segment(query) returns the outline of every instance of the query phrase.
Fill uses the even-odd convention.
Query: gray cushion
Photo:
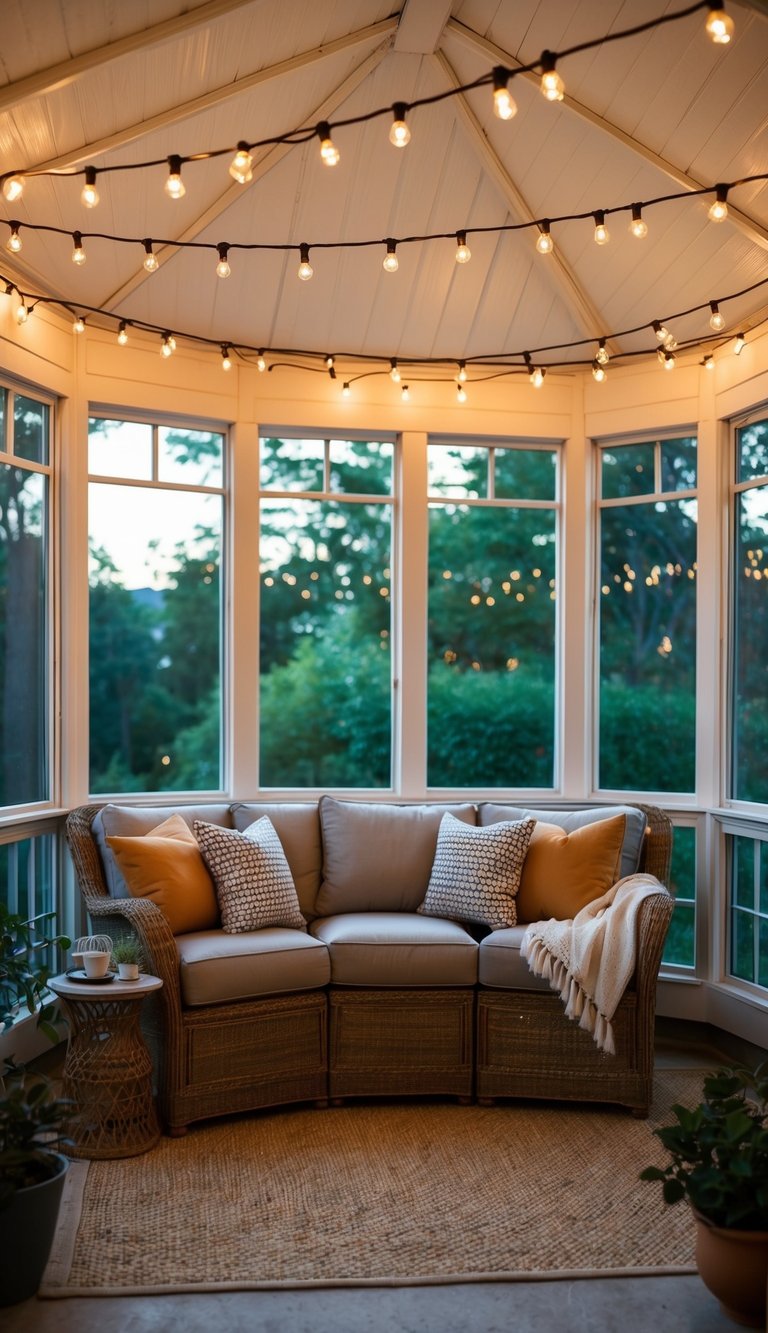
[[[193,828],[203,856],[213,879],[220,910],[223,930],[228,933],[242,933],[270,927],[291,927],[304,930],[307,925],[301,913],[291,873],[276,831],[268,817],[262,817],[251,824],[243,833],[196,820]]]
[[[478,961],[478,977],[480,984],[490,987],[507,989],[550,990],[549,981],[530,972],[527,961],[520,956],[520,946],[527,926],[520,924],[507,929],[495,931],[484,938],[480,943]]]
[[[326,918],[312,922],[310,933],[328,946],[331,960],[331,979],[334,984],[377,987],[472,986],[477,980],[477,944],[459,923],[407,913],[361,912]]]
[[[180,963],[180,980],[183,1004],[197,1006],[322,988],[330,980],[330,964],[328,952],[324,945],[300,931],[275,927],[254,932],[234,935],[218,930],[204,931],[175,937]]]
[[[320,883],[322,863],[322,853],[319,816],[317,803],[267,803],[249,802],[232,804],[231,811],[234,828],[242,832],[254,821],[263,816],[270,819],[280,839],[295,885],[302,913],[307,920],[316,915],[315,902]]]
[[[515,898],[520,886],[521,872],[535,824],[534,820],[504,821],[482,828],[468,826],[447,812],[441,823],[434,862],[425,901],[418,908],[419,913],[483,925],[495,930],[513,925],[516,921]]]
[[[195,818],[226,827],[231,827],[231,819],[228,806],[219,804],[180,806],[123,806],[107,803],[96,815],[92,824],[92,833],[98,847],[110,896],[120,898],[131,896],[113,852],[105,840],[110,836],[142,837],[176,813],[182,815],[192,832]]]
[[[626,816],[625,830],[621,853],[620,877],[635,873],[638,868],[643,840],[647,825],[646,817],[642,811],[633,806],[619,805],[595,808],[572,812],[553,809],[531,809],[488,802],[482,802],[478,808],[478,821],[482,826],[513,818],[520,819],[529,817],[561,828],[567,833],[584,826],[621,814]]]
[[[441,820],[446,811],[470,825],[476,824],[475,807],[470,804],[447,805],[368,803],[338,800],[323,795],[319,802],[324,854],[323,878],[316,904],[317,914],[322,917],[343,913],[365,911],[394,912],[415,912],[424,899],[430,878]]]

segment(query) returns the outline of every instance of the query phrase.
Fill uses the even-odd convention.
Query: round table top
[[[151,992],[160,988],[163,984],[162,980],[156,976],[140,973],[138,980],[124,980],[113,974],[114,978],[111,982],[101,981],[76,981],[66,974],[61,974],[49,979],[47,984],[54,993],[62,997],[76,999],[140,999]]]

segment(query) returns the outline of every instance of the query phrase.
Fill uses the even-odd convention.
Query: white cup
[[[87,976],[91,978],[101,978],[106,976],[109,964],[110,954],[105,951],[85,951],[82,955],[82,963]]]

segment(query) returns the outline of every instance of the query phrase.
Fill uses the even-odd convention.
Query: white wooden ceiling
[[[537,255],[534,229],[470,236],[471,262],[457,265],[453,239],[400,245],[398,273],[382,271],[383,246],[323,250],[320,246],[502,225],[620,205],[768,171],[768,14],[763,3],[727,0],[737,33],[728,47],[716,47],[704,36],[704,12],[648,33],[564,59],[558,66],[567,86],[564,103],[546,103],[534,74],[511,80],[519,114],[507,123],[493,117],[488,87],[412,111],[410,146],[398,151],[388,143],[389,117],[333,131],[342,159],[332,170],[320,163],[319,141],[256,150],[253,182],[238,187],[228,174],[230,155],[184,166],[185,198],[172,202],[163,191],[167,167],[98,174],[100,205],[87,211],[80,202],[82,175],[29,179],[18,202],[0,201],[0,218],[134,239],[133,244],[87,239],[85,265],[72,265],[72,237],[22,229],[23,250],[15,263],[0,249],[0,272],[15,271],[24,288],[218,343],[385,357],[442,358],[494,357],[616,333],[720,298],[728,332],[755,326],[768,310],[768,286],[732,300],[722,299],[768,277],[768,185],[761,181],[732,190],[727,221],[715,225],[706,217],[710,198],[684,199],[645,210],[650,235],[642,242],[628,235],[628,213],[609,218],[611,244],[595,246],[591,220],[553,225],[554,255]],[[231,147],[435,94],[485,75],[495,64],[533,63],[544,49],[557,50],[686,7],[680,0],[410,0],[394,14],[388,0],[50,0],[3,0],[0,58],[0,172],[116,166]],[[220,243],[312,244],[313,280],[297,281],[295,252],[231,252],[231,277],[216,277],[216,251],[156,247],[161,264],[153,275],[143,271],[141,237]],[[708,310],[673,321],[679,342],[709,335]],[[624,352],[655,347],[648,329],[613,340]],[[594,349],[575,348],[535,357],[542,363],[590,358]]]

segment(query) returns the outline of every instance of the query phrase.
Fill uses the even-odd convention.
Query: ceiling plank
[[[191,100],[117,131],[113,134],[87,144],[76,150],[27,167],[28,171],[63,171],[123,146],[145,135],[167,127],[227,101],[262,84],[294,72],[350,48],[392,34],[398,24],[395,16],[369,26],[229,83]]]
[[[440,4],[434,0],[406,0],[399,18],[394,45],[394,49],[399,52],[421,54],[433,54],[437,48],[451,10],[451,0],[441,0]]]
[[[647,146],[570,95],[566,92],[561,104],[612,137],[659,170],[684,189],[695,191],[712,188],[711,184],[700,182],[656,153]],[[505,65],[509,69],[521,69],[520,62],[492,42],[451,17],[444,29],[493,63]],[[747,214],[728,201],[728,219],[751,240],[764,249],[768,248],[768,229]],[[534,72],[526,71],[519,76],[539,86],[541,77]]]
[[[481,126],[463,95],[459,95],[452,101],[475,150],[489,175],[493,179],[514,216],[521,222],[534,222],[536,216],[490,144]],[[604,325],[604,320],[556,247],[554,252],[542,261],[547,263],[564,299],[574,313],[586,336],[598,338]],[[433,57],[454,87],[460,86],[460,80],[442,51],[437,51]]]
[[[226,190],[176,238],[179,242],[192,241],[234,203],[241,199],[245,191],[251,188],[280,162],[285,155],[297,148],[296,144],[279,144],[270,148],[259,158],[254,159],[252,180],[244,186],[234,184]],[[310,123],[330,117],[380,63],[392,46],[388,39],[373,52],[306,117]],[[142,267],[100,304],[103,309],[111,309],[153,276]],[[159,266],[172,260],[178,252],[172,245],[154,250]]]

